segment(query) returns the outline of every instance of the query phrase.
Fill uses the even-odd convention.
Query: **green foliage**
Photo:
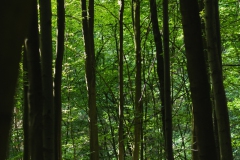
[[[82,32],[81,11],[79,1],[73,0],[65,0],[66,12],[65,51],[63,64],[62,81],[62,152],[64,160],[80,159],[83,160],[88,159],[89,151],[89,130],[87,90],[85,79],[85,59],[84,46]],[[116,159],[118,150],[118,108],[119,98],[118,65],[119,35],[118,14],[119,6],[117,1],[103,0],[95,0],[95,16],[94,35],[96,55],[96,76],[98,123],[100,152],[100,159]],[[187,71],[180,12],[179,11],[179,1],[170,1],[169,8],[169,15],[171,66],[171,74],[173,117],[173,146],[175,159],[191,159],[191,144],[192,108]],[[155,49],[151,26],[149,6],[148,1],[142,1],[141,14],[141,34],[143,73],[142,93],[144,117],[143,120],[143,140],[144,156],[149,159],[164,159],[164,142],[161,112],[161,105],[156,65]],[[235,159],[239,159],[240,155],[239,126],[240,103],[239,86],[239,66],[240,58],[239,27],[240,23],[239,18],[239,1],[228,0],[226,1],[220,1],[220,13],[222,44],[223,70],[226,93],[228,101],[231,124],[232,142]],[[134,99],[135,61],[131,5],[131,1],[126,1],[124,15],[124,128],[126,159],[131,159],[131,154],[133,145],[134,121]],[[10,149],[10,159],[21,159],[23,151],[23,133],[22,126],[23,102],[22,75],[19,78],[19,86],[17,90],[14,119]],[[56,29],[56,5],[54,2],[53,7],[53,45],[55,49]],[[160,30],[162,30],[162,10],[161,1],[157,1],[158,9]]]

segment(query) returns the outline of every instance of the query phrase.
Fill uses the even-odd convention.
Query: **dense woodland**
[[[59,0],[55,1],[33,0],[24,0],[20,3],[15,0],[9,0],[0,5],[0,20],[1,24],[0,29],[0,73],[1,77],[0,106],[0,160],[62,160],[130,160],[240,160],[240,96],[239,92],[240,62],[240,1],[236,0],[103,0]]]

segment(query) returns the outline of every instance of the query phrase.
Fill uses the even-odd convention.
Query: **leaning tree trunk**
[[[135,87],[135,96],[134,123],[134,140],[133,159],[135,160],[139,160],[140,145],[141,141],[140,142],[141,134],[141,129],[142,113],[142,109],[141,90],[141,51],[140,32],[140,1],[138,0],[134,0],[133,3],[134,27],[135,46],[136,62],[136,68]]]
[[[218,4],[214,2],[218,0],[205,0],[205,6],[206,32],[207,44],[208,54],[208,58],[210,66],[211,76],[213,89],[214,103],[217,121],[218,129],[219,143],[221,160],[231,160],[233,159],[231,142],[231,137],[228,111],[227,102],[224,88],[223,81],[221,65],[221,56],[218,45],[220,43],[216,43],[217,38],[221,38],[216,36],[221,34],[219,32],[217,35],[216,30],[217,32],[215,9],[217,9],[218,8],[214,6]]]
[[[94,0],[89,0],[88,11],[87,8],[86,0],[81,0],[82,10],[82,24],[84,36],[85,49],[86,57],[85,67],[86,71],[86,78],[88,94],[88,103],[89,113],[90,123],[89,127],[90,131],[90,159],[98,160],[99,158],[99,151],[98,136],[97,117],[96,96],[96,67],[95,58],[94,39],[93,35],[94,27]]]
[[[203,44],[202,43],[201,24],[198,9],[198,0],[180,0],[180,8],[182,16],[182,21],[184,34],[184,38],[187,60],[187,67],[190,84],[191,95],[192,99],[193,107],[194,121],[194,125],[196,133],[196,137],[198,148],[198,154],[200,160],[204,160],[208,159],[215,160],[216,158],[216,151],[214,137],[213,129],[212,112],[212,105],[210,97],[210,85],[208,79],[207,71],[205,63]]]
[[[0,83],[1,87],[0,92],[0,127],[1,125],[0,134],[0,160],[4,160],[7,159],[8,146],[12,117],[14,97],[17,82],[19,67],[20,58],[22,49],[22,45],[27,32],[31,15],[33,4],[31,0],[15,1],[17,0],[4,0],[0,6],[0,23],[1,21],[0,30],[0,38],[1,36],[0,43],[0,76],[1,74]]]
[[[43,147],[43,151],[44,159],[55,159],[54,138],[54,120],[55,120],[54,116],[53,95],[53,85],[52,62],[53,58],[52,53],[52,39],[51,18],[52,15],[51,10],[51,1],[39,0],[40,6],[40,17],[41,39],[41,48],[40,46],[41,54],[42,74],[43,96]]]

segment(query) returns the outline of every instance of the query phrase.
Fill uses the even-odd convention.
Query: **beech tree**
[[[34,7],[33,9],[31,22],[29,31],[25,40],[26,60],[26,64],[27,68],[26,72],[28,76],[27,77],[28,92],[27,93],[28,110],[25,112],[25,117],[27,116],[29,119],[24,129],[28,127],[29,127],[29,131],[28,132],[29,136],[24,138],[24,141],[29,141],[29,150],[27,151],[32,159],[43,159],[43,147],[42,140],[43,142],[42,133],[43,135],[42,128],[42,113],[43,109],[42,96],[43,96],[42,89],[41,63],[39,49],[39,39],[38,22],[38,18],[37,1],[34,1]],[[39,137],[40,138],[35,138],[35,137]],[[23,132],[27,132],[26,130]]]
[[[86,81],[88,93],[88,102],[89,116],[90,122],[89,126],[90,132],[90,159],[99,159],[99,155],[98,136],[97,115],[96,100],[96,71],[95,73],[96,68],[94,42],[93,32],[94,30],[94,0],[90,0],[88,4],[88,10],[86,0],[82,0],[81,2],[82,10],[82,28],[83,32],[85,49],[86,59],[85,65],[86,73]]]
[[[165,125],[164,131],[165,129],[165,139],[166,151],[167,159],[172,160],[174,159],[172,145],[172,113],[171,94],[171,89],[170,70],[170,60],[169,41],[169,25],[168,20],[169,22],[168,5],[168,0],[164,0],[163,3],[163,36],[164,56],[164,99],[165,117],[164,121]]]
[[[208,79],[207,71],[205,63],[204,52],[202,41],[200,17],[198,11],[198,0],[180,0],[180,8],[182,16],[182,22],[184,34],[184,39],[186,52],[188,73],[189,77],[191,94],[193,106],[193,112],[194,124],[196,136],[196,140],[198,151],[197,149],[199,159],[216,159],[216,152],[213,128],[212,113],[212,105],[210,97],[210,85]]]
[[[62,70],[64,51],[65,31],[65,7],[64,0],[57,0],[57,25],[58,29],[57,34],[57,40],[56,59],[55,67],[54,86],[54,102],[55,122],[55,159],[60,160],[62,159],[62,150],[61,143],[62,135],[61,137],[62,115],[62,98],[61,94],[62,80]]]
[[[132,6],[133,4],[133,22],[134,34],[134,38],[136,62],[136,67],[135,86],[135,96],[134,115],[134,141],[133,158],[134,160],[138,160],[139,159],[140,149],[141,140],[142,128],[142,124],[141,126],[142,120],[142,116],[143,118],[142,111],[142,105],[141,86],[141,52],[140,27],[140,1],[138,0],[134,0]]]
[[[1,129],[0,134],[0,159],[45,159],[87,159],[147,159],[219,159],[221,153],[223,159],[228,154],[232,154],[233,159],[239,159],[239,111],[240,107],[239,92],[239,64],[240,58],[238,28],[240,26],[238,4],[229,0],[223,1],[213,1],[214,6],[196,0],[166,1],[153,0],[145,1],[105,1],[93,0],[80,2],[75,0],[41,2],[38,7],[35,0],[30,4],[23,0],[23,5],[11,0],[4,1],[0,8],[1,18],[0,33],[1,37],[0,66],[1,83],[0,98]],[[224,107],[219,107],[216,102],[218,98],[213,92],[216,88],[221,89],[223,85],[225,92]],[[225,112],[221,119],[215,118],[217,106]],[[218,123],[229,116],[229,122]],[[214,68],[208,64],[217,62]],[[221,139],[217,131],[223,131]],[[221,130],[216,124],[225,126]],[[217,82],[213,80],[212,76],[216,76]],[[210,57],[215,57],[213,62]]]
[[[218,6],[218,2],[217,0],[213,1],[205,0],[205,5],[206,35],[208,55],[208,59],[210,66],[211,77],[212,81],[214,101],[215,105],[214,105],[216,113],[219,140],[220,154],[220,158],[223,160],[229,160],[233,159],[232,153],[231,138],[230,132],[229,119],[227,103],[223,82],[222,71],[221,67],[222,65],[221,51],[218,50],[222,47],[219,47],[220,44],[215,42],[214,43],[215,39],[219,39],[219,35],[221,34],[216,32],[220,30],[218,30],[217,27],[217,23],[218,19],[216,19],[217,15]]]
[[[0,107],[1,105],[0,112],[0,124],[1,128],[0,135],[0,156],[3,160],[7,158],[8,146],[11,124],[13,108],[14,100],[14,96],[17,83],[17,79],[19,70],[19,64],[21,55],[22,45],[26,36],[26,33],[28,29],[30,21],[29,20],[31,16],[33,6],[33,2],[29,0],[25,0],[20,2],[13,0],[3,1],[0,7],[0,12],[1,16],[0,20],[2,24],[0,28],[0,33],[1,37],[0,44],[1,51],[0,52],[0,73],[3,78],[1,78],[0,83],[2,86],[0,93],[0,100],[1,98]]]

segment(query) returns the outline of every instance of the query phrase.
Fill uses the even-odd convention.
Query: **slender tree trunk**
[[[120,160],[124,160],[124,131],[123,127],[124,111],[124,103],[123,86],[123,58],[124,54],[123,49],[123,22],[124,4],[124,0],[121,0],[120,8],[119,13],[119,24],[120,28],[119,33],[120,40],[119,41],[120,45],[119,43],[119,93],[120,97],[119,104],[119,135],[118,139],[119,147],[118,159]]]
[[[210,159],[213,160],[217,159],[216,156],[216,151],[214,137],[213,129],[212,112],[212,107],[210,97],[210,85],[208,79],[204,56],[203,46],[202,42],[201,25],[198,9],[198,0],[180,0],[180,8],[182,16],[182,21],[184,34],[184,38],[187,60],[187,66],[189,78],[192,101],[193,105],[194,123],[196,134],[196,138],[198,147],[198,151],[199,159],[202,160]]]
[[[224,88],[223,83],[222,71],[221,66],[221,55],[218,50],[221,47],[218,47],[218,43],[216,43],[217,38],[221,37],[217,37],[217,32],[216,24],[215,5],[218,4],[213,2],[218,0],[205,0],[205,5],[206,33],[207,41],[208,57],[210,66],[212,82],[214,99],[215,105],[215,109],[217,121],[220,151],[221,160],[233,160],[231,141],[230,129],[227,102]],[[219,33],[218,33],[219,36],[221,34]]]
[[[170,87],[171,89],[170,76],[170,65],[169,46],[169,26],[168,19],[169,21],[168,12],[168,0],[163,0],[163,34],[164,54],[164,91],[165,117],[165,129],[164,127],[165,133],[165,140],[166,156],[168,160],[172,160],[174,159],[172,145],[172,115],[171,96],[171,92]]]
[[[96,97],[96,81],[95,83],[96,75],[96,67],[95,58],[94,39],[93,35],[94,27],[94,0],[89,0],[88,11],[87,9],[86,0],[81,0],[82,8],[82,23],[84,35],[85,50],[86,56],[86,62],[85,66],[86,70],[86,77],[88,93],[88,105],[89,109],[90,127],[90,159],[93,160],[98,160],[99,158],[99,152],[98,135],[97,118]]]
[[[41,39],[41,54],[42,74],[43,96],[43,151],[44,159],[55,159],[55,151],[54,146],[55,148],[54,142],[55,138],[54,137],[54,124],[55,126],[54,119],[55,121],[54,115],[53,94],[53,85],[52,62],[53,58],[52,53],[52,39],[51,18],[52,15],[51,10],[51,1],[39,0],[40,6],[40,17]]]
[[[0,124],[1,128],[0,133],[0,160],[5,160],[7,157],[9,139],[12,117],[13,107],[13,103],[19,68],[19,65],[22,48],[22,45],[27,32],[31,15],[32,7],[32,1],[30,0],[17,1],[13,0],[4,0],[0,6],[0,23],[1,21],[0,30],[0,49],[1,47],[0,54],[0,73],[1,77],[0,82],[1,86],[0,93]]]
[[[160,30],[159,32],[158,17],[156,4],[156,0],[150,0],[150,7],[152,26],[153,32],[155,45],[156,49],[157,67],[158,80],[160,85],[160,96],[161,104],[162,124],[164,129],[163,130],[164,140],[165,138],[165,112],[164,95],[164,66],[163,53],[162,40]]]
[[[136,64],[136,68],[135,87],[135,106],[134,111],[135,109],[134,122],[134,140],[133,159],[135,160],[139,160],[140,144],[141,127],[142,115],[142,109],[141,90],[141,51],[140,32],[140,0],[135,0],[133,1],[134,23],[134,30],[135,44]]]
[[[62,114],[61,95],[61,90],[62,68],[62,64],[64,52],[64,42],[65,22],[65,11],[64,0],[57,0],[57,25],[58,29],[57,34],[57,38],[56,61],[55,68],[54,87],[54,93],[55,121],[55,159],[57,160],[61,160],[62,158],[61,145],[61,128]]]

